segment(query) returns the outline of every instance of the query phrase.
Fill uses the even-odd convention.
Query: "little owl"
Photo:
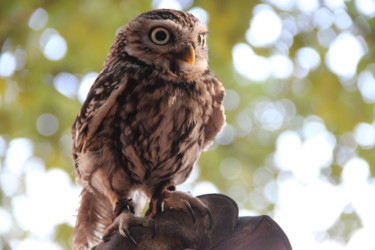
[[[194,164],[204,149],[211,144],[225,122],[223,100],[225,92],[222,84],[208,68],[208,54],[206,41],[207,29],[197,18],[187,12],[165,9],[158,9],[141,14],[125,26],[117,35],[99,75],[93,84],[73,126],[73,155],[77,181],[83,188],[73,240],[73,249],[85,249],[96,243],[101,235],[105,240],[116,230],[133,241],[128,229],[135,224],[152,227],[151,218],[155,208],[153,201],[162,197],[164,206],[168,196],[168,207],[183,208],[182,204],[190,204],[197,210],[201,205],[196,198],[174,190],[175,186],[185,181],[191,172]],[[145,201],[145,195],[151,200],[148,217],[138,217],[137,211],[141,211]]]

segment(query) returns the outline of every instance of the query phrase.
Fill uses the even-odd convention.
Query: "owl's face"
[[[116,38],[125,44],[121,49],[130,55],[147,64],[152,65],[166,75],[177,77],[189,75],[189,79],[194,79],[203,73],[207,68],[208,55],[206,42],[207,30],[206,26],[200,23],[198,19],[189,13],[175,10],[161,9],[147,12],[142,14],[127,24]]]

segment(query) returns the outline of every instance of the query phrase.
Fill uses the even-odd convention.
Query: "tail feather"
[[[73,249],[76,250],[88,249],[99,242],[101,236],[104,230],[111,224],[113,212],[109,200],[101,194],[94,194],[86,189],[84,189],[81,194],[80,209],[79,207],[73,238]]]

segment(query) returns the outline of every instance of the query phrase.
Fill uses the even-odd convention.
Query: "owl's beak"
[[[189,44],[189,45],[186,49],[182,54],[182,55],[181,59],[185,61],[191,65],[193,65],[195,62],[195,52],[194,48],[192,44]]]

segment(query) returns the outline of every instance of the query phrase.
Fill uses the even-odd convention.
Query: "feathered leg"
[[[112,215],[111,205],[109,200],[99,194],[94,194],[86,189],[82,189],[80,205],[78,212],[76,223],[74,230],[73,241],[73,249],[76,250],[89,249],[93,245],[100,241],[100,236],[102,232],[101,228],[105,228],[111,223]]]
[[[109,240],[112,234],[118,230],[124,237],[128,237],[134,244],[135,242],[129,232],[129,228],[135,225],[140,225],[154,229],[153,221],[148,218],[139,217],[135,216],[134,210],[140,207],[144,203],[139,201],[139,196],[135,208],[132,200],[134,194],[131,189],[131,183],[130,178],[124,169],[127,162],[123,159],[119,159],[114,148],[109,144],[104,144],[99,150],[93,151],[89,151],[76,158],[77,163],[76,165],[78,179],[79,183],[86,189],[82,194],[82,199],[76,226],[77,236],[75,241],[78,245],[89,246],[85,242],[92,242],[94,237],[96,243],[98,236],[105,240]],[[96,213],[98,219],[92,223],[92,217],[86,214],[91,214],[90,209],[96,211],[98,204],[103,200],[105,200],[107,210],[109,210],[109,223],[103,224],[101,221],[100,213]],[[96,232],[90,231],[86,232],[86,224],[101,230]]]

